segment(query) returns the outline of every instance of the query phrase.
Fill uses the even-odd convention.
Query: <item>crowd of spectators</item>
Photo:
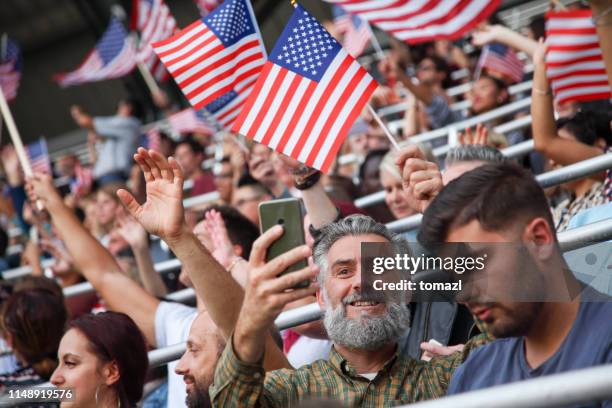
[[[403,103],[403,110],[382,118],[401,123],[394,135],[403,147],[395,151],[380,126],[367,110],[355,121],[330,174],[323,174],[262,145],[223,131],[211,138],[198,134],[160,134],[156,150],[141,146],[143,122],[153,114],[172,114],[168,95],[153,95],[157,105],[148,113],[137,99],[121,100],[113,117],[91,117],[82,106],[70,109],[73,121],[88,134],[88,158],[69,153],[54,159],[53,174],[38,173],[26,179],[11,145],[1,148],[3,194],[0,198],[0,284],[0,399],[16,388],[48,383],[75,392],[74,407],[178,407],[335,406],[394,406],[612,362],[612,293],[600,293],[566,272],[569,268],[558,243],[557,232],[612,216],[612,178],[610,170],[542,190],[534,175],[606,154],[612,145],[612,117],[609,103],[556,105],[546,76],[542,21],[538,16],[522,36],[493,19],[472,32],[473,52],[463,42],[438,41],[413,47],[392,40],[384,59],[366,58],[382,84],[370,102],[378,109]],[[371,291],[362,280],[368,273],[360,257],[363,242],[388,243],[396,254],[434,253],[441,243],[504,243],[514,253],[490,256],[486,279],[471,279],[470,290],[442,301],[389,298]],[[492,71],[475,72],[480,47],[495,41],[513,47],[533,64],[531,103],[527,108],[465,129],[443,157],[435,152],[448,143],[445,137],[411,144],[411,137],[483,114],[529,95],[510,93],[511,80]],[[288,198],[301,198],[305,243],[269,260],[266,252],[285,232],[282,224],[261,232],[259,207],[261,203]],[[323,318],[278,332],[273,322],[282,312],[315,303],[323,313]],[[161,367],[149,367],[147,351],[187,343],[182,357]],[[601,42],[609,74],[612,70],[609,2],[597,0],[591,6],[606,21],[601,31],[610,35]],[[420,228],[396,234],[384,224],[422,214]],[[501,150],[533,138],[534,151],[523,158],[510,159]],[[527,114],[532,115],[531,125],[501,134],[494,127]],[[384,190],[384,200],[368,206],[356,205],[356,200]],[[191,288],[196,296],[185,302],[173,301],[172,293]],[[516,284],[530,301],[516,301],[509,295]],[[181,268],[168,272],[159,266],[177,257]],[[305,259],[308,267],[283,275],[287,267]],[[448,88],[467,83],[469,92],[449,95]],[[10,280],[6,274],[22,267],[27,273]],[[459,68],[473,73],[461,79],[450,75]],[[598,401],[588,407],[612,407],[612,401]],[[578,296],[555,298],[567,288]],[[311,281],[307,288],[295,288],[303,280]],[[466,109],[454,109],[456,102],[465,102]]]

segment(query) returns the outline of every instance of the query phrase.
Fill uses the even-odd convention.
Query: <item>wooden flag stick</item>
[[[6,99],[2,90],[0,88],[0,106],[1,116],[3,117],[17,155],[21,166],[25,174],[28,178],[33,176],[33,171],[15,123]],[[39,211],[44,209],[42,201],[38,200],[36,204]]]
[[[159,85],[158,85],[148,68],[140,61],[137,65],[138,69],[146,84],[151,94],[158,94],[160,91]]]
[[[385,54],[373,30],[372,31],[372,27],[367,20],[363,19],[363,23],[368,25],[367,26],[370,32],[372,45],[376,53],[377,59],[381,60],[385,59]]]
[[[400,149],[398,144],[393,136],[387,127],[379,116],[369,103],[368,102],[367,106],[370,113],[378,124],[383,130],[386,136],[387,136],[391,143],[394,148],[399,151]]]

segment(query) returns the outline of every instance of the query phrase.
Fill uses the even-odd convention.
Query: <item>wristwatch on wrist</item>
[[[321,172],[315,169],[309,168],[310,174],[306,174],[303,176],[298,176],[294,177],[294,185],[296,189],[301,190],[307,190],[313,186],[319,181],[321,176]]]

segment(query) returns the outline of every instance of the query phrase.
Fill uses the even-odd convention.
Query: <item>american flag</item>
[[[26,150],[27,155],[31,165],[33,172],[37,172],[51,174],[51,164],[45,139],[41,139],[38,141],[27,145]]]
[[[344,48],[355,58],[361,55],[367,46],[372,34],[368,23],[364,21],[357,16],[346,13],[342,7],[338,6],[333,6],[332,10],[334,15],[334,23],[336,30],[344,36],[343,41]]]
[[[233,90],[243,89],[256,80],[265,61],[265,50],[258,31],[256,22],[248,0],[227,0],[208,15],[190,25],[175,35],[167,39],[153,44],[154,49],[193,107],[199,110],[220,97]]]
[[[232,130],[325,172],[332,163],[351,126],[378,85],[373,79],[304,8],[298,5],[295,10],[262,71],[261,75],[234,125]]]
[[[504,45],[496,43],[485,45],[481,53],[477,66],[477,72],[486,71],[496,73],[508,78],[513,82],[518,82],[522,80],[524,73],[524,66],[523,61],[519,60],[515,52],[510,48]]]
[[[93,171],[91,168],[82,166],[78,161],[75,166],[75,179],[70,183],[70,187],[71,193],[77,197],[81,197],[88,194],[91,190],[94,178],[93,175]]]
[[[159,82],[167,78],[167,72],[155,54],[151,46],[152,43],[158,41],[168,38],[176,32],[177,28],[177,24],[168,7],[163,0],[133,0],[132,27],[140,32],[140,36],[137,54],[137,61],[144,64]]]
[[[6,37],[3,41],[2,48],[0,51],[0,88],[8,102],[16,97],[18,88],[20,83],[22,67],[22,61],[20,49],[15,42]]]
[[[95,47],[76,70],[68,73],[55,74],[55,79],[62,87],[103,80],[121,77],[129,73],[134,69],[136,61],[136,51],[134,46],[125,29],[119,20],[113,17],[107,29]]]
[[[159,151],[161,143],[161,135],[159,130],[157,127],[153,127],[145,133],[144,147],[148,149],[152,149],[158,151]]]
[[[215,130],[207,124],[204,112],[200,110],[197,111],[191,107],[170,115],[167,119],[169,125],[177,134],[198,133],[209,135],[215,134]]]
[[[208,14],[218,6],[221,2],[220,0],[193,0],[200,11],[201,15],[204,16]]]
[[[248,81],[244,81],[232,90],[213,101],[204,108],[209,114],[210,119],[208,120],[214,122],[214,124],[226,130],[230,130],[241,109],[255,84],[257,78],[256,77]]]
[[[546,58],[547,74],[557,101],[563,103],[570,101],[584,101],[611,98],[611,92],[595,26],[592,21],[592,13],[590,9],[550,12],[546,14],[546,27],[548,51]]]
[[[326,1],[343,7],[348,13],[356,15],[366,20],[399,39],[412,44],[437,39],[458,39],[492,14],[500,4],[501,0],[356,0],[326,0]]]

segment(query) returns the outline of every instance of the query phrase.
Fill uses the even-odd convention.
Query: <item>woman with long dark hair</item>
[[[132,319],[122,313],[107,312],[95,315],[85,315],[71,322],[60,343],[58,352],[59,364],[51,378],[51,383],[61,389],[71,389],[75,400],[69,402],[71,407],[126,408],[135,406],[142,396],[143,386],[148,365],[148,359],[144,337]],[[69,405],[63,402],[62,406]]]
[[[56,351],[62,337],[67,319],[67,313],[61,292],[57,293],[49,289],[36,288],[20,290],[14,293],[4,303],[0,320],[0,334],[6,341],[18,361],[18,366],[15,372],[0,374],[0,395],[5,392],[7,388],[11,387],[36,385],[48,381],[57,365]]]

